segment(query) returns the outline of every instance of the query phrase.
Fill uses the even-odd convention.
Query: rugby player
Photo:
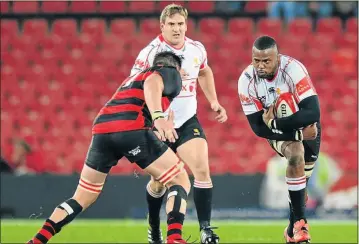
[[[201,243],[218,243],[219,237],[213,232],[213,228],[210,226],[212,198],[212,189],[213,187],[210,175],[208,153],[208,147],[204,131],[196,116],[197,110],[196,87],[198,81],[213,111],[218,112],[216,119],[221,123],[225,122],[227,118],[226,110],[219,104],[216,93],[213,74],[211,69],[208,65],[206,49],[200,42],[191,39],[185,36],[187,28],[187,22],[188,12],[184,7],[174,4],[170,4],[163,9],[160,18],[160,28],[162,33],[156,37],[153,41],[140,52],[131,71],[132,75],[147,68],[152,65],[155,54],[160,51],[167,50],[174,52],[183,59],[183,63],[181,72],[182,78],[182,89],[178,97],[175,98],[170,107],[175,112],[175,126],[179,139],[174,143],[168,144],[191,170],[195,178],[193,193],[201,234]],[[166,191],[165,187],[152,178],[146,187],[147,191],[146,195],[149,213],[148,218],[149,222],[148,237],[149,243],[162,243],[162,236],[160,228],[160,218],[159,216],[163,197]]]
[[[170,103],[180,92],[182,85],[179,71],[182,63],[181,59],[171,52],[161,52],[155,56],[152,66],[137,74],[126,79],[112,97],[100,111],[94,121],[92,131],[92,139],[78,185],[73,197],[58,205],[39,231],[28,243],[46,243],[66,225],[72,221],[82,212],[95,202],[101,192],[106,178],[111,168],[123,157],[136,164],[162,184],[167,187],[169,191],[166,209],[168,216],[168,222],[167,243],[186,243],[182,238],[182,227],[185,214],[187,197],[191,186],[187,173],[183,168],[183,163],[176,155],[162,140],[167,140],[174,142],[178,136],[173,126],[173,113],[166,119],[163,112]],[[154,133],[152,129],[153,124],[158,131],[160,139]]]
[[[306,184],[313,171],[314,165],[319,153],[321,133],[319,99],[306,68],[296,59],[279,53],[278,46],[275,40],[268,36],[261,36],[255,40],[252,50],[252,62],[242,73],[238,82],[238,91],[243,110],[249,122],[252,129],[257,136],[268,139],[273,149],[281,156],[286,158],[288,162],[286,173],[286,181],[288,186],[290,211],[289,220],[289,226],[285,228],[284,236],[287,243],[309,242],[310,238],[308,222],[305,215],[306,193]],[[273,104],[279,95],[286,92],[292,93],[299,107],[299,111],[287,117],[281,118],[275,118],[273,111]]]

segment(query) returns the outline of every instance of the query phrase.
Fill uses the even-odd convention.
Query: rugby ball
[[[292,93],[286,92],[288,93],[284,93],[280,94],[276,101],[274,103],[274,114],[276,118],[288,117],[289,116],[299,111],[299,108]]]

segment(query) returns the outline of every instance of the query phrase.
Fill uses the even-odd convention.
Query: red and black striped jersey
[[[163,66],[154,66],[126,79],[117,90],[110,100],[105,105],[99,112],[94,121],[92,129],[92,134],[100,134],[145,129],[151,129],[153,124],[150,112],[147,107],[144,96],[144,83],[147,77],[154,73],[161,75],[164,85],[164,90],[162,96],[162,107],[163,111],[167,110],[171,102],[179,93],[182,87],[182,83],[180,75],[176,68]]]

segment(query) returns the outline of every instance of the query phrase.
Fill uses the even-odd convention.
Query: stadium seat
[[[137,13],[154,12],[155,10],[155,6],[156,2],[154,1],[142,1],[144,2],[138,1],[130,1],[129,0],[128,5],[129,3],[127,11],[131,13]]]
[[[282,23],[280,20],[276,19],[271,19],[261,18],[257,23],[256,33],[263,35],[264,34],[272,36],[275,38],[276,38],[282,34]]]
[[[318,33],[323,34],[334,35],[332,36],[338,35],[342,33],[342,23],[340,19],[338,18],[322,18],[318,20],[316,29]]]
[[[26,20],[23,25],[23,33],[30,35],[38,36],[44,36],[47,34],[48,30],[48,25],[47,21],[43,19],[38,19],[32,20],[28,19],[30,20]]]
[[[42,1],[41,8],[42,12],[47,13],[63,13],[67,12],[68,8],[68,2],[66,1]]]
[[[231,18],[228,22],[228,31],[233,34],[238,35],[242,35],[246,33],[253,33],[254,29],[254,24],[252,19],[248,18]]]
[[[91,1],[71,1],[69,8],[69,12],[78,13],[93,13],[97,11],[97,1],[93,1],[93,0]]]
[[[158,3],[157,7],[157,11],[161,12],[166,6],[171,4],[174,3],[178,5],[180,5],[184,7],[185,7],[185,1],[162,1],[160,0]]]
[[[160,33],[160,29],[159,20],[155,18],[149,18],[142,21],[140,23],[140,30],[142,34],[145,34],[156,35]]]
[[[77,25],[75,20],[73,19],[58,19],[54,21],[52,27],[52,33],[56,34],[60,36],[72,36],[76,35],[77,31]]]
[[[358,18],[349,18],[346,23],[346,28],[345,28],[347,32],[352,33],[356,35],[358,35]]]
[[[189,13],[209,13],[214,12],[215,8],[215,2],[205,1],[188,1],[187,5]]]
[[[267,10],[267,5],[268,5],[267,1],[251,1],[247,2],[244,8],[244,11],[250,13],[266,12]]]
[[[136,31],[136,24],[134,20],[132,19],[114,19],[116,20],[112,20],[110,24],[110,29],[113,34],[123,37],[128,36],[126,35],[132,36]]]
[[[4,14],[9,12],[10,11],[9,2],[7,1],[1,1],[0,4],[0,13],[3,13]]]
[[[10,37],[10,38],[17,35],[18,33],[18,24],[16,20],[1,20],[0,25],[0,27],[1,39],[5,37]]]
[[[207,34],[221,35],[224,31],[224,29],[225,23],[223,19],[217,18],[206,18],[199,21],[199,30],[204,33]]]
[[[128,2],[122,1],[100,1],[99,11],[102,13],[115,13],[117,12],[122,13],[126,11],[126,3]]]
[[[86,19],[81,22],[81,29],[82,33],[85,33],[95,37],[104,35],[106,31],[106,23],[104,19]]]
[[[14,1],[13,3],[12,12],[15,13],[34,13],[38,12],[38,6],[39,2],[37,1]]]
[[[287,32],[291,34],[296,35],[306,36],[312,33],[312,21],[306,18],[301,18],[303,19],[298,18],[291,21],[288,24]]]

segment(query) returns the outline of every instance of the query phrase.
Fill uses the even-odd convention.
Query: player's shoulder
[[[191,46],[197,47],[197,48],[205,50],[205,48],[204,44],[199,41],[191,39],[191,38],[186,37],[185,42]]]
[[[288,73],[290,73],[295,72],[293,73],[303,72],[307,73],[307,71],[303,63],[293,57],[281,54],[281,69],[287,72]]]
[[[246,82],[248,83],[252,81],[254,77],[254,68],[252,64],[251,64],[247,66],[242,72],[239,78],[239,82]]]
[[[156,38],[149,42],[149,44],[142,49],[141,52],[145,52],[148,53],[155,49],[157,46],[158,48],[160,44],[161,46],[161,42],[159,38],[157,36]]]

